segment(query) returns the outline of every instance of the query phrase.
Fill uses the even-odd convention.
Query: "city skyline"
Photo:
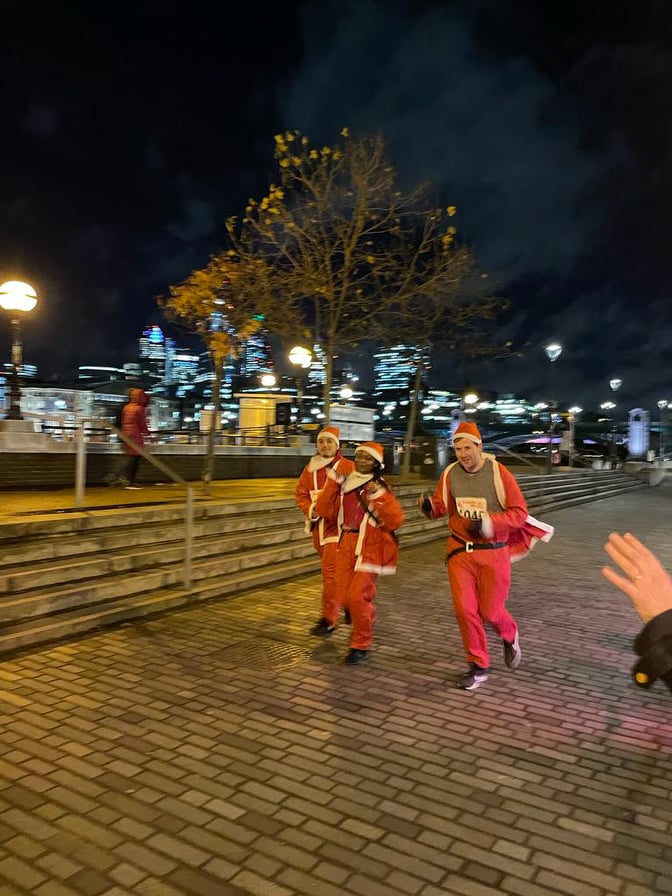
[[[293,127],[329,144],[346,124],[354,131],[381,130],[403,183],[429,178],[457,209],[457,231],[512,304],[501,322],[501,336],[512,341],[516,353],[509,360],[456,366],[449,357],[434,359],[434,373],[444,381],[473,380],[540,397],[548,390],[549,370],[542,346],[556,338],[564,346],[557,380],[581,404],[608,399],[608,380],[619,375],[631,403],[650,407],[668,394],[672,330],[666,239],[672,177],[667,167],[670,137],[662,126],[672,79],[671,12],[667,4],[646,0],[636,6],[617,0],[606,15],[575,0],[556,8],[526,0],[399,0],[333,4],[327,1],[287,3],[278,22],[267,21],[249,4],[233,22],[224,8],[207,12],[208,29],[197,4],[179,12],[142,0],[134,8],[132,29],[122,7],[47,9],[35,20],[28,8],[10,3],[5,24],[13,36],[0,74],[9,99],[2,147],[5,196],[0,208],[1,279],[24,279],[36,287],[40,302],[24,328],[25,361],[37,365],[45,379],[99,358],[112,364],[129,355],[134,335],[150,319],[163,325],[154,300],[219,249],[225,217],[241,212],[248,197],[262,194],[273,175],[273,134]],[[366,351],[343,349],[351,364],[369,368]],[[0,325],[5,356],[9,356],[9,326]]]
[[[49,381],[42,380],[36,366],[23,363],[21,375],[25,389],[41,385],[68,390],[85,387],[86,380],[101,387],[106,381],[144,381],[162,395],[169,386],[175,386],[177,399],[194,389],[198,395],[207,394],[214,376],[205,346],[195,351],[179,345],[173,337],[167,336],[156,323],[145,327],[136,339],[134,354],[117,367],[98,364],[81,365],[71,376]],[[335,365],[331,399],[338,402],[341,386],[352,387],[355,402],[364,402],[371,407],[385,402],[385,396],[396,394],[396,403],[404,392],[411,396],[414,371],[412,360],[416,350],[411,346],[401,344],[386,346],[372,344],[368,356],[371,362],[371,379],[363,381],[346,358],[340,357]],[[232,403],[234,390],[263,389],[262,374],[276,373],[278,390],[291,388],[296,382],[296,370],[288,360],[286,347],[272,346],[268,331],[263,328],[244,343],[240,361],[229,360],[225,365],[221,396],[225,405]],[[432,357],[425,355],[426,372],[423,377],[424,404],[431,403],[426,395],[451,395],[453,401],[460,396],[475,395],[480,405],[495,404],[518,405],[527,410],[537,407],[545,413],[548,397],[541,401],[525,394],[496,389],[492,384],[472,382],[468,387],[444,380],[433,373]],[[581,408],[571,398],[554,396],[554,408],[564,413],[571,409],[590,415],[604,416],[624,420],[629,412],[639,405],[621,399],[622,379],[611,379],[609,401]],[[313,345],[311,365],[305,380],[306,389],[321,400],[325,380],[325,357],[319,346]],[[656,418],[656,406],[647,409],[652,421]],[[5,363],[6,376],[11,369],[11,364]]]

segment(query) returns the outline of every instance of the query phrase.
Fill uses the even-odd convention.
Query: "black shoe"
[[[475,690],[487,680],[490,670],[482,668],[471,662],[469,670],[460,677],[459,682],[459,687],[466,690]]]
[[[368,660],[369,654],[368,650],[351,648],[344,661],[348,665],[358,665]]]
[[[513,640],[511,643],[503,639],[504,659],[506,666],[512,669],[516,669],[520,664],[522,657],[522,652],[519,645],[519,636],[517,631]]]
[[[348,625],[352,625],[352,620],[351,615],[349,610],[345,609],[344,610],[344,624]]]
[[[329,622],[326,618],[322,617],[310,630],[310,634],[316,636],[326,638],[331,636],[336,629],[337,625],[329,623]]]

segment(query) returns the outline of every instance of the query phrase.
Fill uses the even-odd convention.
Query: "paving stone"
[[[628,681],[637,622],[629,604],[601,580],[602,546],[610,529],[638,531],[672,567],[668,527],[672,483],[660,487],[552,514],[557,536],[514,567],[510,606],[520,625],[525,659],[515,674],[505,670],[500,649],[493,649],[493,671],[486,685],[469,695],[452,686],[463,665],[462,648],[450,605],[441,541],[401,551],[398,575],[379,582],[377,633],[367,668],[348,670],[339,663],[347,647],[347,632],[340,628],[328,644],[316,644],[306,634],[313,620],[320,584],[318,575],[195,607],[8,659],[0,669],[0,839],[1,896],[25,893],[24,866],[31,870],[38,896],[250,896],[360,896],[648,896],[672,891],[671,695],[659,685],[641,694]],[[280,648],[299,651],[299,661],[260,671],[246,664],[244,651],[271,631]],[[235,665],[226,665],[227,648],[242,644]]]

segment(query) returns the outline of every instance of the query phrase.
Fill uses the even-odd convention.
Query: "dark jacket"
[[[648,689],[660,678],[672,691],[672,610],[667,610],[650,620],[644,627],[634,642],[634,649],[640,658],[633,668],[632,672],[635,683],[640,687]]]

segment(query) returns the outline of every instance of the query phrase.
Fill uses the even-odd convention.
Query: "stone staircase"
[[[173,504],[102,509],[32,518],[0,525],[0,584],[4,596],[0,603],[0,655],[74,637],[129,620],[184,607],[196,601],[221,599],[319,571],[319,563],[310,539],[302,531],[302,517],[291,498],[234,502],[197,503],[195,509],[191,588],[184,588],[184,505]],[[544,519],[555,509],[606,498],[647,487],[642,481],[619,472],[582,472],[545,475],[517,475],[532,514]],[[423,486],[398,486],[396,491],[407,516],[400,534],[400,549],[448,536],[445,521],[426,521],[415,505]]]

